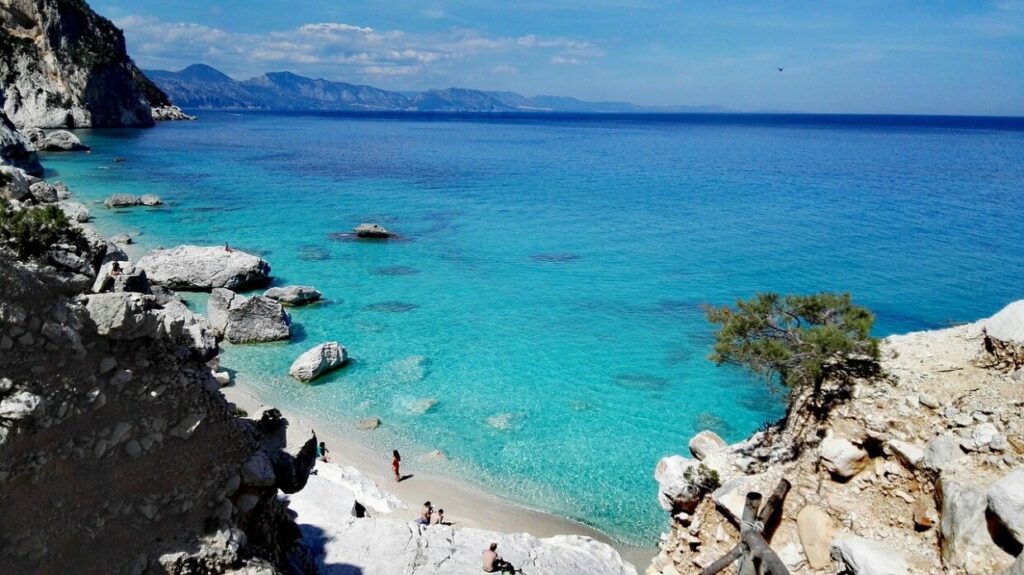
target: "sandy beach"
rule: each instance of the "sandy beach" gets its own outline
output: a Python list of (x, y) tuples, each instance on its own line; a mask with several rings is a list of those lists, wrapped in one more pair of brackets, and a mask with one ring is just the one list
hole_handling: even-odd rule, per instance
[[(416, 517), (423, 502), (430, 501), (436, 506), (444, 509), (446, 518), (456, 526), (471, 527), (503, 532), (526, 532), (539, 537), (547, 537), (560, 534), (572, 534), (588, 536), (611, 545), (628, 561), (641, 570), (657, 553), (656, 547), (638, 547), (623, 544), (584, 524), (550, 514), (528, 509), (446, 476), (419, 471), (414, 460), (403, 462), (402, 474), (413, 476), (397, 484), (391, 476), (390, 460), (356, 442), (331, 433), (325, 426), (317, 426), (315, 422), (297, 413), (281, 410), (289, 422), (288, 433), (289, 450), (295, 450), (308, 438), (311, 429), (316, 430), (318, 438), (326, 443), (332, 461), (355, 467), (406, 503), (408, 508), (394, 512), (397, 516), (412, 519)], [(222, 389), (228, 400), (251, 415), (266, 407), (277, 407), (263, 401), (254, 391), (237, 384)]]

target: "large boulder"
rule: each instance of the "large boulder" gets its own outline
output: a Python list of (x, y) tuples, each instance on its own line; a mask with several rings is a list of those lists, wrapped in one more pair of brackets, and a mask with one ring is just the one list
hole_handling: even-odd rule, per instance
[(389, 231), (380, 225), (375, 223), (361, 223), (354, 229), (354, 233), (358, 238), (377, 239), (385, 239), (390, 237), (393, 235)]
[(844, 438), (830, 436), (821, 441), (818, 450), (822, 466), (834, 476), (841, 479), (848, 479), (854, 476), (864, 469), (870, 460), (868, 453)]
[(1018, 469), (1007, 474), (990, 486), (987, 493), (987, 508), (989, 512), (1009, 533), (1019, 544), (1024, 545), (1024, 469)]
[(963, 485), (945, 475), (937, 482), (941, 518), (940, 525), (940, 543), (942, 560), (947, 569), (960, 569), (972, 575), (980, 575), (994, 572), (997, 568), (1008, 565), (1010, 556), (994, 544), (988, 530), (986, 516), (987, 503), (985, 494), (981, 489)]
[(0, 198), (21, 201), (31, 196), (30, 182), (23, 170), (10, 166), (0, 165)]
[(348, 360), (347, 350), (336, 342), (325, 342), (305, 352), (294, 361), (289, 370), (289, 375), (299, 381), (308, 382), (325, 373), (341, 366)]
[(690, 439), (688, 446), (691, 452), (696, 459), (701, 460), (705, 459), (714, 452), (726, 448), (727, 444), (719, 435), (710, 430), (703, 430)]
[(70, 221), (80, 223), (85, 223), (91, 221), (91, 214), (87, 207), (80, 203), (71, 201), (63, 201), (58, 203), (58, 206)]
[(924, 467), (934, 472), (939, 473), (953, 469), (958, 465), (964, 454), (956, 437), (946, 434), (938, 436), (931, 440), (924, 450), (923, 459)]
[(662, 458), (656, 468), (654, 476), (659, 485), (658, 500), (662, 508), (674, 514), (681, 512), (692, 513), (700, 502), (703, 495), (700, 488), (695, 481), (700, 462), (695, 460), (676, 455)]
[(909, 570), (906, 560), (898, 554), (881, 543), (860, 537), (850, 536), (834, 542), (831, 549), (833, 558), (844, 567), (846, 571), (854, 575), (907, 575)]
[(234, 299), (228, 313), (228, 318), (224, 336), (227, 340), (233, 343), (243, 343), (287, 340), (291, 337), (290, 317), (280, 303), (262, 296), (247, 298), (239, 296)]
[(99, 334), (117, 340), (132, 340), (142, 338), (170, 338), (188, 347), (193, 355), (202, 359), (210, 359), (216, 354), (217, 346), (214, 333), (204, 318), (188, 309), (182, 302), (172, 299), (161, 302), (154, 296), (130, 292), (91, 294), (86, 301), (86, 309)]
[(65, 151), (78, 151), (89, 150), (89, 146), (83, 144), (77, 136), (66, 130), (57, 129), (45, 134), (44, 136), (38, 138), (37, 133), (31, 134), (29, 138), (33, 140), (33, 145), (40, 151), (58, 152)]
[(212, 327), (221, 336), (233, 343), (246, 343), (284, 340), (290, 338), (290, 317), (279, 302), (263, 296), (249, 298), (242, 296), (223, 288), (217, 288), (211, 292), (207, 308), (207, 313)]
[(7, 164), (20, 168), (33, 175), (42, 176), (43, 168), (39, 162), (38, 157), (32, 145), (24, 133), (16, 129), (3, 110), (0, 110), (0, 164)]
[[(101, 265), (92, 288), (92, 293), (117, 292), (133, 292), (146, 294), (150, 293), (149, 282), (144, 270), (137, 268), (129, 262), (115, 261), (109, 261)], [(115, 264), (119, 271), (115, 271)]]
[(164, 250), (156, 250), (141, 258), (137, 265), (146, 271), (150, 281), (172, 289), (205, 291), (219, 287), (233, 289), (242, 289), (264, 285), (269, 279), (270, 265), (262, 259), (254, 255), (235, 250), (229, 250), (224, 247), (204, 247), (187, 245)]
[(163, 204), (158, 195), (148, 194), (140, 196), (136, 196), (132, 194), (113, 194), (104, 201), (104, 205), (108, 208), (121, 208), (141, 206), (158, 206)]
[(1020, 345), (1024, 344), (1024, 300), (1018, 300), (1008, 305), (994, 315), (983, 322), (984, 329), (988, 337), (1004, 342), (1013, 343)]
[(799, 511), (796, 519), (798, 535), (809, 565), (813, 569), (823, 569), (830, 564), (830, 548), (836, 532), (835, 522), (827, 512), (821, 508), (813, 505), (808, 505)]
[(263, 296), (279, 301), (284, 304), (291, 305), (300, 305), (319, 300), (322, 296), (321, 292), (310, 286), (306, 286), (296, 285), (297, 286), (275, 287), (266, 290)]

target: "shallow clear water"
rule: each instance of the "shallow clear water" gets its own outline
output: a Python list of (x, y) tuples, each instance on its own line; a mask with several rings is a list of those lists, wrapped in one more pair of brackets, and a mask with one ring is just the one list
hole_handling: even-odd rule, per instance
[[(94, 153), (46, 156), (45, 164), (83, 200), (96, 202), (115, 192), (160, 194), (168, 206), (115, 212), (90, 204), (102, 232), (136, 231), (142, 247), (224, 243), (262, 255), (272, 264), (275, 284), (304, 283), (324, 291), (327, 302), (293, 310), (295, 338), (289, 343), (225, 347), (222, 363), (285, 408), (302, 410), (385, 451), (401, 449), (411, 471), (433, 464), (528, 505), (585, 521), (627, 542), (652, 544), (667, 519), (657, 506), (652, 472), (659, 456), (686, 452), (686, 439), (704, 427), (736, 441), (781, 412), (781, 401), (736, 369), (716, 368), (707, 361), (711, 333), (700, 308), (763, 291), (847, 290), (878, 313), (878, 335), (935, 327), (988, 315), (1022, 294), (1024, 271), (1024, 123), (1013, 121), (983, 123), (918, 120), (740, 117), (536, 119), (202, 113), (199, 122), (165, 124), (156, 129), (81, 133)], [(352, 365), (311, 386), (288, 380), (286, 367), (304, 349), (325, 340), (341, 341), (355, 358)], [(403, 235), (394, 242), (357, 242), (331, 235), (374, 220)], [(372, 414), (385, 422), (377, 432), (354, 431), (353, 421)], [(448, 454), (441, 465), (417, 461), (417, 456), (437, 448)], [(424, 399), (438, 402), (422, 414)]]

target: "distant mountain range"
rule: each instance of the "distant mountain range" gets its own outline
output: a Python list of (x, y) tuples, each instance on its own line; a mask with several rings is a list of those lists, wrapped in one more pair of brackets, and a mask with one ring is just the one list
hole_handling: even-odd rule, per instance
[(588, 102), (569, 97), (543, 96), (528, 97), (512, 92), (485, 91), (457, 88), (419, 92), (395, 92), (368, 86), (303, 77), (289, 72), (276, 72), (241, 81), (236, 80), (207, 65), (195, 64), (179, 71), (146, 70), (145, 74), (179, 106), (186, 108), (213, 109), (239, 109), (301, 111), (321, 110), (352, 111), (485, 112), (654, 113), (712, 113), (729, 111), (718, 106), (645, 106), (622, 102)]

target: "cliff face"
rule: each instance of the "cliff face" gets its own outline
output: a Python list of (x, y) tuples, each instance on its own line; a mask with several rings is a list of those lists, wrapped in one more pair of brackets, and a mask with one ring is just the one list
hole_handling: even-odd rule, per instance
[(35, 152), (26, 137), (14, 127), (4, 113), (0, 110), (0, 165), (9, 165), (20, 168), (33, 175), (40, 175), (43, 170)]
[(82, 0), (0, 0), (0, 98), (7, 116), (20, 128), (147, 126), (153, 124), (151, 108), (171, 105), (167, 96), (146, 78), (127, 55), (123, 34), (108, 20), (98, 15)]

